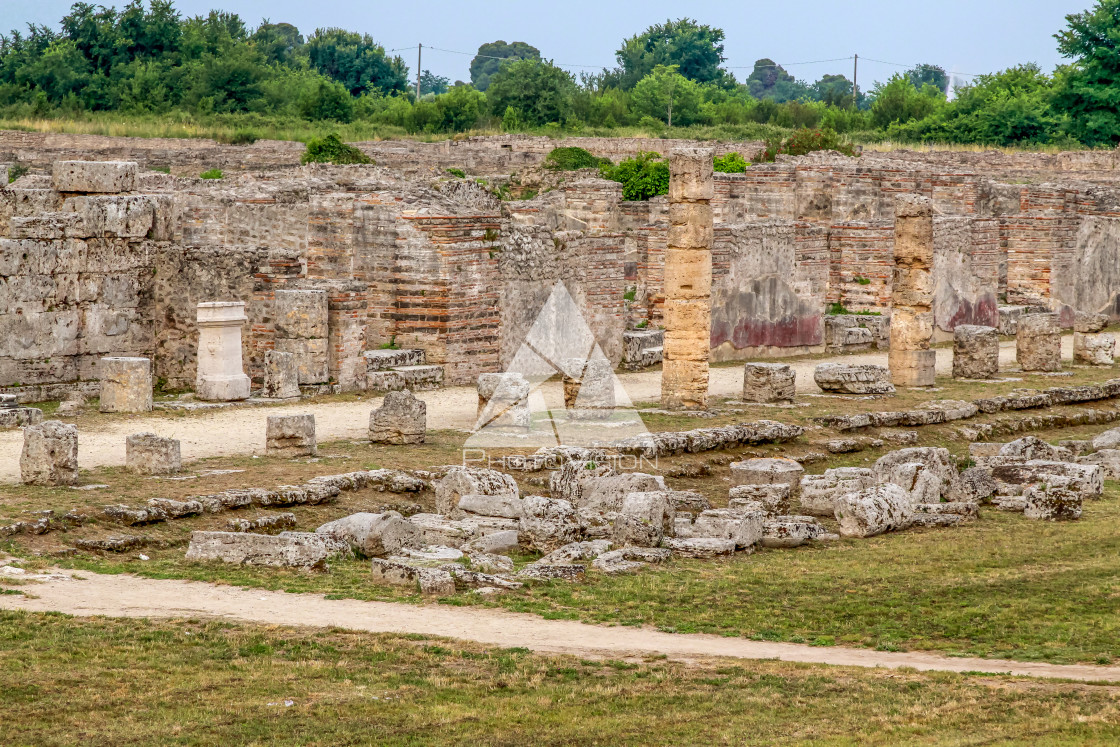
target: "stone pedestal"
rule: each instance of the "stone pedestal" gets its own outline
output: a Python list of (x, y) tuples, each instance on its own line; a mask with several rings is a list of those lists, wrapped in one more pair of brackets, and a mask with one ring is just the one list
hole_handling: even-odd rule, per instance
[(108, 357), (100, 359), (100, 411), (104, 413), (127, 413), (150, 412), (153, 408), (153, 387), (151, 362), (148, 358), (132, 357)]
[(1074, 359), (1075, 363), (1099, 366), (1112, 366), (1114, 362), (1115, 348), (1116, 344), (1114, 335), (1107, 333), (1100, 333), (1094, 334), (1075, 332), (1074, 337)]
[(779, 458), (758, 458), (732, 463), (730, 467), (732, 484), (736, 486), (745, 485), (788, 485), (791, 500), (796, 501), (800, 495), (800, 481), (805, 472), (804, 468), (794, 460)]
[(889, 366), (893, 383), (897, 386), (933, 386), (935, 379), (935, 355), (930, 346), (933, 330), (933, 286), (932, 271), (934, 254), (932, 202), (928, 198), (908, 194), (895, 197), (895, 237), (890, 334)]
[(275, 348), (277, 352), (291, 353), (295, 358), (299, 384), (314, 384), (327, 382), (329, 377), (328, 366), (328, 300), (326, 291), (319, 289), (279, 290), (274, 293), (273, 309), (276, 331)]
[(241, 334), (243, 324), (247, 321), (244, 302), (208, 302), (199, 304), (197, 308), (197, 322), (199, 329), (199, 340), (196, 383), (196, 394), (199, 399), (210, 401), (234, 401), (248, 398), (250, 393), (250, 379), (243, 371)]
[(178, 473), (181, 468), (180, 442), (175, 439), (163, 438), (151, 433), (130, 434), (126, 440), (126, 464), (128, 469), (135, 473), (145, 475), (164, 475)]
[(426, 403), (414, 397), (411, 392), (404, 390), (390, 392), (385, 396), (382, 406), (371, 412), (369, 426), (369, 438), (372, 443), (403, 444), (424, 444), (426, 432)]
[(1061, 370), (1061, 333), (1058, 315), (1053, 313), (1025, 314), (1018, 320), (1016, 338), (1016, 349), (1017, 361), (1024, 372), (1055, 372)]
[(665, 327), (662, 378), (661, 404), (664, 409), (706, 410), (708, 400), (711, 311), (713, 216), (710, 202), (714, 194), (713, 169), (713, 153), (712, 149), (688, 148), (674, 150), (670, 156), (669, 215), (670, 223), (664, 273), (664, 294), (663, 319)]
[(266, 398), (281, 399), (296, 398), (300, 396), (299, 379), (299, 369), (296, 357), (293, 353), (283, 352), (273, 350), (265, 352), (264, 363), (264, 375), (261, 396)]
[(954, 329), (953, 377), (967, 379), (989, 379), (998, 375), (999, 367), (999, 337), (997, 328), (975, 325), (959, 325)]
[(267, 417), (266, 442), (266, 453), (271, 456), (289, 457), (316, 456), (317, 450), (315, 419), (313, 413), (283, 416), (271, 416)]
[(72, 485), (78, 481), (78, 430), (76, 426), (56, 421), (47, 421), (40, 424), (26, 427), (23, 432), (23, 447), (20, 460), (21, 480), (26, 484), (47, 486)]
[(522, 375), (514, 373), (490, 373), (480, 375), (477, 383), (478, 403), (478, 419), (477, 428), (499, 428), (528, 429), (532, 423), (528, 403), (530, 384)]
[(745, 363), (742, 398), (744, 402), (767, 403), (782, 402), (792, 402), (795, 394), (796, 373), (789, 365), (776, 363)]
[(615, 408), (614, 372), (609, 360), (597, 358), (586, 362), (579, 360), (568, 361), (567, 370), (579, 370), (582, 366), (582, 373), (577, 377), (563, 376), (563, 382), (566, 416), (572, 420), (601, 420), (610, 418)]

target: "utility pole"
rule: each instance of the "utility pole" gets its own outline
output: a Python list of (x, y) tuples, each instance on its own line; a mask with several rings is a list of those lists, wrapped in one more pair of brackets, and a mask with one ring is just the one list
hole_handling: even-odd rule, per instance
[(422, 43), (418, 45), (418, 58), (416, 76), (416, 103), (419, 103), (421, 95), (421, 90), (420, 83), (421, 75)]
[(854, 54), (853, 87), (853, 110), (858, 110), (858, 54)]

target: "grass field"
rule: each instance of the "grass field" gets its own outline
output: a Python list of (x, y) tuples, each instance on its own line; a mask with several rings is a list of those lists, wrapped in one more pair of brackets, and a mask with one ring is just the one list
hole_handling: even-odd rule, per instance
[(381, 745), (463, 744), (482, 745), (817, 744), (990, 743), (1113, 744), (1120, 739), (1120, 688), (998, 677), (839, 668), (772, 662), (705, 661), (693, 667), (661, 660), (596, 661), (533, 655), (522, 649), (494, 649), (419, 637), (245, 626), (203, 621), (81, 620), (59, 615), (0, 612), (0, 744)]

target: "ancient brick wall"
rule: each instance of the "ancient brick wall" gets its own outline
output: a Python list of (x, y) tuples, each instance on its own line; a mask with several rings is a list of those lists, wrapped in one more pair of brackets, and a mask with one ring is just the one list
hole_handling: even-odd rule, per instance
[(827, 298), (829, 304), (840, 304), (851, 311), (882, 311), (890, 308), (891, 280), (893, 269), (893, 223), (837, 223), (829, 227), (829, 284)]

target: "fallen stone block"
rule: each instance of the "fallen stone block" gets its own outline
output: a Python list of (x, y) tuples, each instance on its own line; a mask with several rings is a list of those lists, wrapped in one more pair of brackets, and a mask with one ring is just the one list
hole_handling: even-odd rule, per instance
[(552, 498), (571, 502), (574, 506), (584, 506), (583, 495), (584, 486), (598, 478), (616, 475), (614, 469), (601, 461), (574, 460), (563, 463), (558, 470), (554, 471), (550, 474), (550, 494)]
[(792, 402), (795, 394), (796, 373), (788, 364), (772, 363), (745, 363), (742, 397), (744, 402), (763, 403)]
[(420, 567), (373, 557), (371, 561), (371, 574), (375, 582), (415, 590), (422, 594), (445, 596), (454, 594), (456, 590), (455, 580), (451, 573), (442, 569)]
[(1097, 334), (1074, 333), (1074, 362), (1094, 366), (1112, 366), (1115, 361), (1115, 353), (1116, 343), (1114, 335), (1105, 333)]
[(1102, 470), (1103, 475), (1105, 479), (1114, 480), (1120, 480), (1120, 450), (1116, 449), (1103, 449), (1092, 454), (1077, 457), (1076, 460), (1078, 464), (1090, 466), (1099, 466)]
[(447, 569), (455, 580), (456, 589), (467, 590), (485, 588), (496, 588), (504, 590), (515, 590), (524, 588), (524, 584), (500, 576), (461, 568)]
[(989, 470), (979, 467), (971, 467), (961, 472), (961, 479), (964, 496), (967, 502), (978, 503), (984, 503), (996, 493), (998, 487)]
[(821, 537), (826, 534), (822, 525), (814, 517), (785, 515), (766, 519), (762, 525), (762, 535), (759, 542), (762, 547), (772, 549), (794, 548)]
[(484, 535), (470, 541), (462, 546), (463, 551), (470, 553), (474, 552), (498, 555), (519, 551), (519, 532), (515, 530), (506, 530)]
[(637, 472), (593, 478), (582, 482), (581, 496), (577, 505), (581, 508), (593, 509), (602, 512), (619, 512), (626, 496), (632, 493), (659, 492), (667, 490), (663, 477)]
[(615, 519), (613, 538), (616, 545), (627, 546), (658, 547), (667, 529), (672, 532), (673, 512), (666, 500), (664, 492), (657, 491), (629, 493), (625, 496)]
[(424, 443), (426, 435), (426, 404), (412, 395), (408, 390), (388, 392), (384, 398), (382, 406), (371, 412), (369, 426), (369, 438), (372, 443), (382, 443), (398, 445)]
[(190, 516), (195, 516), (203, 513), (204, 509), (201, 502), (196, 500), (191, 500), (181, 501), (170, 499), (158, 498), (148, 500), (148, 508), (161, 512), (169, 519), (175, 519)]
[(287, 532), (277, 535), (264, 535), (244, 533), (196, 531), (192, 533), (186, 556), (187, 561), (219, 561), (236, 564), (324, 569), (329, 558), (349, 553), (346, 544), (319, 534)]
[(315, 456), (317, 452), (315, 418), (314, 414), (299, 414), (301, 415), (267, 416), (266, 451), (268, 455), (273, 456), (290, 458), (306, 456)]
[(26, 427), (23, 432), (23, 444), (20, 461), (21, 480), (24, 484), (50, 486), (75, 484), (78, 479), (78, 430), (76, 426), (52, 420)]
[(294, 529), (296, 525), (296, 519), (294, 514), (286, 512), (282, 513), (259, 516), (253, 519), (232, 519), (227, 522), (228, 530), (232, 532), (255, 532), (259, 533), (263, 530), (283, 531)]
[(814, 371), (814, 381), (824, 392), (862, 395), (873, 394), (887, 394), (895, 392), (895, 387), (891, 382), (889, 369), (876, 365), (858, 365), (835, 363), (826, 363), (817, 365)]
[(412, 515), (408, 520), (420, 531), (420, 543), (428, 545), (442, 545), (452, 547), (461, 547), (483, 535), (478, 526), (464, 521), (455, 521), (438, 514), (421, 514)]
[(75, 542), (75, 547), (82, 550), (93, 551), (121, 553), (147, 546), (149, 542), (148, 538), (132, 535), (115, 535), (98, 539), (80, 539)]
[(997, 377), (999, 370), (999, 332), (996, 328), (976, 325), (958, 325), (954, 330), (953, 367), (953, 377), (960, 379), (987, 379)]
[(1061, 331), (1058, 315), (1051, 313), (1025, 314), (1019, 318), (1016, 336), (1016, 356), (1021, 369), (1026, 372), (1053, 372), (1061, 370)]
[(167, 475), (179, 472), (181, 468), (180, 442), (175, 439), (163, 438), (151, 433), (130, 434), (126, 440), (126, 465), (129, 471), (145, 475)]
[(511, 574), (514, 570), (514, 563), (512, 559), (504, 555), (472, 551), (465, 551), (472, 570), (484, 573)]
[(736, 547), (736, 541), (729, 539), (707, 538), (688, 538), (684, 539), (672, 538), (665, 538), (662, 543), (662, 547), (670, 550), (677, 556), (689, 558), (706, 559), (734, 554)]
[(800, 505), (802, 510), (811, 515), (833, 517), (836, 501), (841, 495), (871, 487), (876, 484), (877, 478), (872, 470), (865, 468), (836, 468), (826, 470), (822, 475), (806, 475), (800, 479)]
[(450, 515), (456, 508), (463, 495), (481, 495), (518, 497), (519, 493), (516, 481), (510, 475), (494, 470), (482, 468), (472, 468), (456, 466), (448, 470), (447, 474), (433, 485), (436, 496), (436, 509), (440, 514)]
[(367, 557), (376, 557), (394, 554), (406, 547), (415, 547), (424, 544), (422, 532), (415, 524), (394, 511), (387, 511), (382, 513), (360, 512), (322, 525), (316, 529), (316, 533), (326, 535), (345, 542), (354, 550)]
[(467, 494), (460, 497), (456, 510), (452, 513), (452, 518), (463, 518), (463, 514), (471, 514), (481, 516), (514, 519), (520, 519), (524, 514), (521, 498), (515, 495), (489, 495)]
[(610, 550), (612, 546), (612, 542), (605, 540), (590, 541), (569, 543), (549, 553), (538, 560), (535, 564), (548, 565), (569, 565), (585, 560), (593, 560), (600, 555)]
[(763, 535), (764, 514), (760, 511), (754, 511), (743, 508), (728, 508), (726, 509), (713, 509), (702, 512), (693, 523), (691, 534), (693, 538), (707, 538), (726, 539), (734, 541), (737, 549), (744, 549), (758, 544)]
[(1104, 431), (1092, 439), (1092, 448), (1098, 451), (1108, 449), (1120, 449), (1120, 428), (1115, 428)]
[(662, 563), (671, 557), (671, 550), (662, 548), (627, 547), (603, 553), (592, 562), (592, 568), (599, 572), (611, 575), (634, 572), (642, 569), (651, 563)]
[(1080, 519), (1082, 513), (1083, 493), (1076, 479), (1055, 477), (1043, 483), (1027, 486), (1023, 492), (1024, 506), (1024, 514), (1026, 518), (1050, 521), (1070, 521)]
[(529, 548), (546, 553), (580, 539), (580, 526), (575, 509), (569, 502), (551, 499), (541, 496), (528, 496), (523, 501), (524, 515), (520, 520), (519, 528), (521, 541)]
[(100, 389), (99, 410), (104, 413), (139, 413), (152, 411), (153, 405), (151, 362), (148, 358), (130, 357), (108, 357), (100, 359)]
[[(947, 449), (932, 447), (915, 447), (890, 452), (876, 461), (873, 469), (879, 482), (890, 482), (896, 473), (896, 466), (908, 463), (921, 463), (933, 477), (939, 493), (937, 500), (952, 501), (962, 501), (965, 497), (959, 474)], [(925, 502), (936, 502), (931, 495)]]
[(262, 397), (273, 399), (283, 399), (298, 398), (301, 394), (299, 386), (299, 367), (296, 355), (290, 352), (271, 350), (265, 352), (263, 385), (261, 392)]
[[(732, 487), (729, 492), (729, 508), (743, 507), (747, 504), (758, 503), (766, 515), (771, 516), (788, 514), (792, 504), (791, 490), (789, 485), (784, 483), (762, 485), (740, 485)], [(706, 510), (707, 506), (698, 510)]]
[(566, 565), (552, 565), (532, 564), (523, 568), (515, 575), (519, 578), (538, 580), (554, 580), (570, 582), (576, 582), (583, 581), (586, 575), (586, 566), (578, 564)]
[(885, 484), (840, 496), (836, 501), (835, 516), (840, 525), (840, 536), (866, 538), (890, 531), (904, 530), (912, 525), (914, 512), (910, 496), (903, 488), (892, 484)]
[(1050, 445), (1035, 436), (1027, 436), (1002, 445), (998, 452), (999, 456), (1017, 457), (1027, 460), (1038, 460), (1067, 461), (1072, 460), (1073, 456), (1071, 452)]
[(138, 169), (136, 162), (95, 161), (56, 161), (52, 167), (52, 185), (57, 192), (64, 193), (95, 194), (113, 194), (135, 191)]

